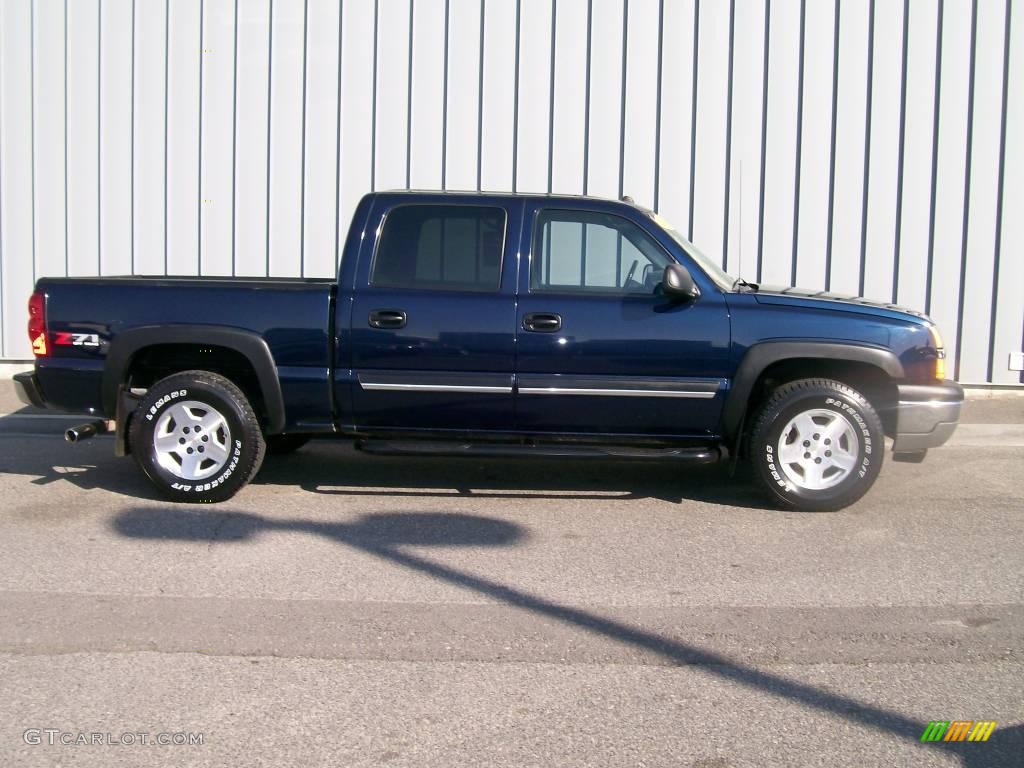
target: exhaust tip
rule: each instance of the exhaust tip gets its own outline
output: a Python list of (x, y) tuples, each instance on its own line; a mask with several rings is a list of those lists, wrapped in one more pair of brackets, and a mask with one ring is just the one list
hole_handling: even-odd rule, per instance
[(65, 440), (69, 443), (76, 443), (90, 438), (98, 434), (104, 434), (107, 430), (107, 423), (101, 420), (97, 420), (92, 422), (87, 422), (68, 429), (65, 433)]

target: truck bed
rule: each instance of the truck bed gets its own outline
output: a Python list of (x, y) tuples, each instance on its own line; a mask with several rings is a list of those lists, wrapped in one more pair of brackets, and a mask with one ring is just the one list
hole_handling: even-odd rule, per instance
[(75, 412), (96, 412), (95, 404), (101, 401), (104, 365), (112, 343), (123, 334), (148, 327), (189, 326), (214, 326), (251, 332), (265, 340), (278, 370), (283, 396), (297, 406), (289, 410), (290, 426), (301, 424), (313, 430), (331, 427), (329, 370), (333, 348), (330, 330), (335, 281), (328, 279), (247, 277), (206, 277), (126, 276), (122, 277), (93, 277), (41, 278), (37, 287), (46, 294), (47, 320), (52, 334), (69, 331), (94, 335), (96, 344), (54, 345), (49, 356), (38, 360), (39, 382), (48, 400), (58, 407)]

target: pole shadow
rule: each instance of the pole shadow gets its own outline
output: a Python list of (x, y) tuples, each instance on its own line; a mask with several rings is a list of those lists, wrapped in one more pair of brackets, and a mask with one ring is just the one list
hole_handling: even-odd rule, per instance
[(651, 632), (444, 565), (402, 549), (407, 546), (512, 546), (527, 539), (528, 531), (516, 524), (499, 519), (463, 514), (401, 512), (364, 515), (352, 523), (311, 520), (284, 520), (243, 512), (197, 511), (182, 507), (144, 508), (127, 509), (111, 522), (118, 534), (131, 538), (207, 542), (211, 543), (242, 542), (273, 531), (297, 531), (323, 536), (417, 573), (426, 575), (505, 603), (656, 654), (674, 666), (695, 665), (714, 677), (817, 710), (933, 750), (956, 754), (967, 768), (1019, 766), (1024, 749), (1024, 732), (1020, 726), (995, 730), (988, 743), (920, 742), (927, 724), (893, 711), (761, 670), (698, 647), (675, 641)]

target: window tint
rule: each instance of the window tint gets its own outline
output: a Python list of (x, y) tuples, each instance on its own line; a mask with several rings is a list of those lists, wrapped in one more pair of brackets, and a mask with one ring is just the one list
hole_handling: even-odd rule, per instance
[(664, 268), (671, 261), (663, 249), (642, 229), (626, 219), (615, 215), (581, 211), (545, 210), (537, 216), (531, 264), (531, 289), (535, 291), (588, 292), (610, 294), (652, 294), (661, 282)]
[(499, 286), (501, 258), (505, 228), (505, 210), (493, 207), (450, 205), (403, 205), (395, 208), (386, 215), (373, 266), (370, 284), (381, 287), (473, 291), (496, 291)]

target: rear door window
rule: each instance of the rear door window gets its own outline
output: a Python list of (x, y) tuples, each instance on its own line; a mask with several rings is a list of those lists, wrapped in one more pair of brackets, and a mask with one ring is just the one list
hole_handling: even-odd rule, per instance
[(499, 289), (502, 257), (506, 227), (506, 213), (503, 208), (484, 206), (426, 204), (397, 206), (385, 218), (373, 263), (370, 282), (374, 287), (482, 292), (495, 292)]

